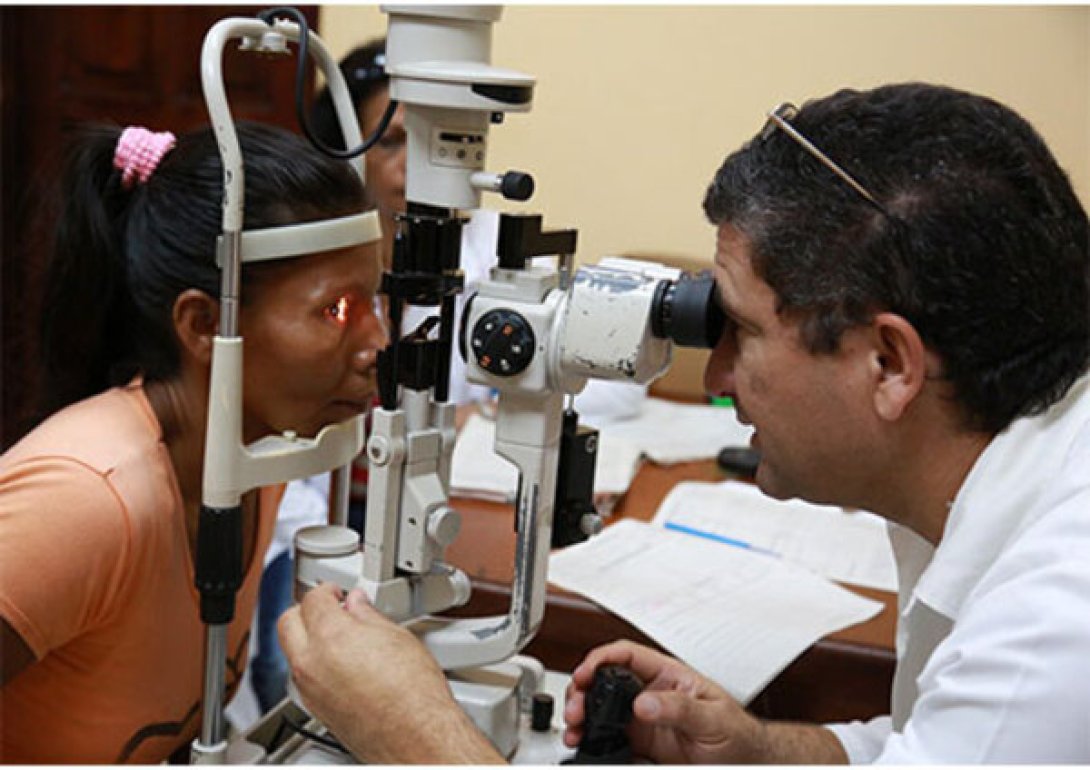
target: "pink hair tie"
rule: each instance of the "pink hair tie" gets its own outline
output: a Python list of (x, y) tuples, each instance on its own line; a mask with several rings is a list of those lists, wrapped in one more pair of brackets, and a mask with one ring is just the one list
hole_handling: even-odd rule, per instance
[(135, 178), (142, 184), (146, 183), (164, 155), (175, 146), (176, 138), (172, 132), (151, 132), (147, 128), (131, 126), (124, 129), (119, 138), (113, 161), (114, 167), (122, 172), (121, 184), (124, 189), (130, 189)]

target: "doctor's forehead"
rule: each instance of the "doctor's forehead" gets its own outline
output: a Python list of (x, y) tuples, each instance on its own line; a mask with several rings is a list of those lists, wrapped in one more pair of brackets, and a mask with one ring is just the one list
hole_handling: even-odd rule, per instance
[(716, 271), (717, 284), (728, 283), (735, 284), (744, 282), (746, 278), (752, 276), (751, 252), (748, 239), (740, 232), (729, 225), (721, 225), (717, 231), (716, 246), (714, 260)]

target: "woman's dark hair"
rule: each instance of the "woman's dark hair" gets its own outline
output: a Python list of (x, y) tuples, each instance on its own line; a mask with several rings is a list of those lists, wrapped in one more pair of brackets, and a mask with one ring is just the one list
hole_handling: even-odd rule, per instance
[[(385, 38), (378, 38), (354, 49), (341, 60), (339, 66), (345, 78), (354, 108), (358, 114), (361, 104), (380, 91), (388, 87), (388, 77), (385, 71)], [(310, 125), (316, 136), (327, 146), (337, 149), (346, 149), (345, 142), (336, 114), (328, 87), (323, 87), (315, 99), (310, 114)]]
[(885, 215), (822, 165), (780, 129), (756, 138), (726, 159), (707, 192), (703, 207), (713, 225), (731, 224), (749, 240), (754, 271), (776, 292), (779, 312), (799, 320), (803, 342), (815, 353), (836, 351), (843, 332), (888, 309), (911, 321), (928, 347), (938, 353), (968, 428), (997, 433), (1018, 417), (1042, 412), (1059, 399), (1087, 368), (1090, 355), (1090, 233), (1087, 216), (1068, 179), (1034, 129), (1010, 109), (990, 99), (945, 87), (914, 83), (887, 86), (868, 91), (845, 90), (805, 105), (791, 123), (872, 193), (886, 211)]
[[(112, 159), (121, 130), (116, 127), (89, 127), (73, 146), (63, 179), (61, 213), (45, 284), (41, 331), (44, 387), (39, 413), (43, 416), (141, 373), (149, 381), (168, 379), (178, 373), (180, 358), (172, 321), (173, 300), (186, 289), (197, 288), (215, 299), (220, 293), (220, 274), (215, 261), (216, 241), (222, 227), (223, 170), (214, 134), (208, 129), (180, 136), (146, 183), (124, 189)], [(299, 137), (282, 129), (242, 122), (237, 127), (245, 171), (244, 227), (253, 229), (346, 215), (363, 210), (361, 181), (347, 163), (324, 156)], [(247, 286), (247, 276), (260, 268), (243, 268), (243, 286)]]

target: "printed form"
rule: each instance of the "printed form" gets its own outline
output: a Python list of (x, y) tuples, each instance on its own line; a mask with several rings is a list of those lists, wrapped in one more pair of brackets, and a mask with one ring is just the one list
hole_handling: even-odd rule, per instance
[(622, 520), (584, 543), (553, 553), (549, 565), (549, 581), (564, 589), (585, 595), (633, 624), (679, 658), (722, 686), (743, 704), (752, 700), (777, 674), (818, 639), (830, 633), (873, 617), (883, 605), (855, 594), (789, 562), (751, 549), (736, 547), (633, 520)]
[(817, 505), (798, 500), (781, 501), (766, 496), (754, 485), (736, 481), (726, 481), (721, 483), (683, 482), (673, 488), (660, 506), (653, 521), (655, 525), (749, 548), (766, 551), (832, 580), (893, 592), (897, 592), (898, 578), (885, 520), (868, 512), (846, 512), (839, 507)]

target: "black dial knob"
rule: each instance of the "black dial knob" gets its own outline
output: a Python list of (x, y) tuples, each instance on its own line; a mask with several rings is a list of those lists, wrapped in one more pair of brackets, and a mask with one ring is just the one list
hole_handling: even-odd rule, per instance
[(512, 200), (525, 201), (532, 197), (535, 186), (532, 176), (528, 173), (516, 171), (508, 171), (501, 177), (501, 187), (500, 191), (504, 198)]
[(533, 331), (526, 319), (515, 311), (506, 309), (495, 309), (484, 314), (473, 327), (470, 345), (479, 366), (494, 375), (504, 377), (514, 376), (526, 369), (534, 356), (535, 342)]

